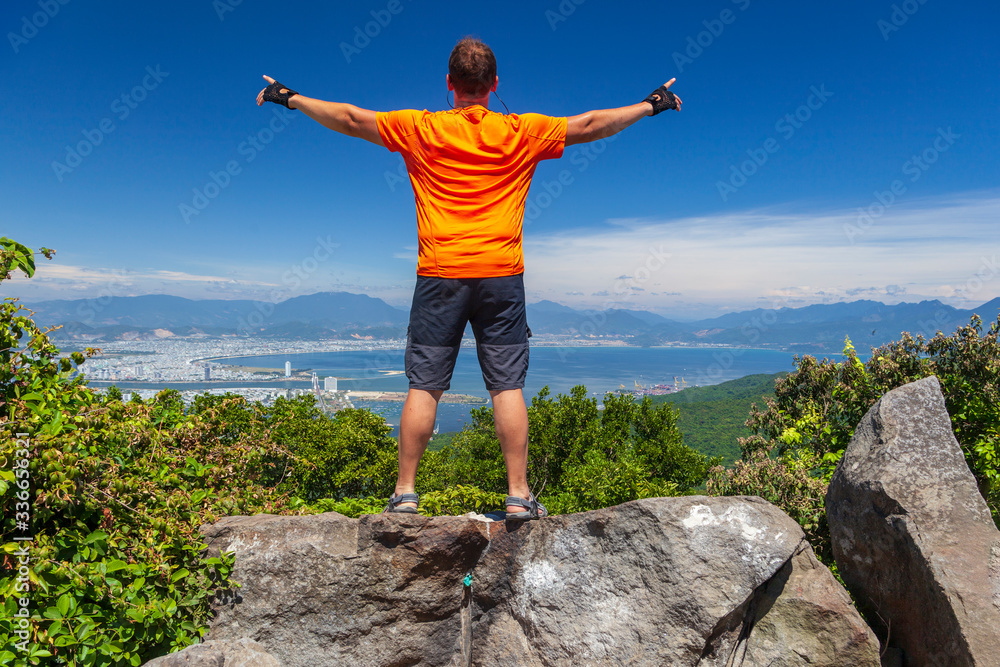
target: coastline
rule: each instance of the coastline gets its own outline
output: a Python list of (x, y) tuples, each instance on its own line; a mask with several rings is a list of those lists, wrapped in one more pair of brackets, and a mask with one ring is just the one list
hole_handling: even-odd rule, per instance
[[(351, 399), (394, 402), (402, 402), (406, 400), (407, 392), (384, 391), (352, 391), (348, 390), (347, 394)], [(444, 403), (479, 405), (484, 405), (488, 403), (488, 399), (481, 397), (465, 394), (445, 392), (441, 397), (439, 402)]]
[[(675, 349), (679, 350), (698, 349), (720, 349), (754, 351), (779, 352), (794, 354), (801, 354), (797, 349), (784, 346), (768, 347), (703, 343), (699, 344), (643, 345), (636, 345), (629, 343), (597, 342), (580, 341), (531, 341), (531, 347), (588, 349), (599, 348), (622, 349)], [(246, 355), (228, 355), (193, 358), (189, 362), (217, 362), (224, 363), (225, 360), (251, 357), (268, 357), (273, 356), (284, 357), (303, 354), (311, 354), (315, 352), (269, 353)], [(359, 349), (333, 349), (321, 351), (323, 353), (354, 352), (365, 352), (381, 350), (405, 351), (405, 345), (392, 345), (369, 350)], [(843, 355), (843, 350), (817, 350), (804, 353), (814, 355)], [(262, 372), (273, 371), (273, 368), (241, 366), (234, 364), (225, 364), (235, 367), (254, 369), (260, 368)], [(475, 348), (474, 344), (470, 345), (463, 344), (462, 348), (466, 347)]]

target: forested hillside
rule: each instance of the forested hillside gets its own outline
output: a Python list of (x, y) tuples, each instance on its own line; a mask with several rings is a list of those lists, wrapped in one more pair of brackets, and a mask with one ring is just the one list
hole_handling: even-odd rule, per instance
[(712, 386), (687, 388), (675, 394), (651, 397), (655, 404), (670, 403), (679, 410), (678, 426), (683, 435), (684, 444), (710, 457), (722, 456), (724, 465), (729, 466), (739, 458), (740, 452), (737, 437), (749, 437), (753, 433), (745, 425), (753, 404), (762, 409), (764, 405), (763, 397), (774, 395), (774, 382), (787, 373), (773, 374), (756, 374)]
[[(751, 436), (753, 432), (744, 425), (754, 404), (763, 410), (765, 396), (774, 396), (774, 382), (787, 373), (772, 374), (756, 374), (712, 386), (687, 388), (675, 394), (649, 397), (654, 405), (669, 403), (679, 410), (678, 427), (682, 434), (684, 444), (709, 457), (723, 456), (723, 465), (729, 466), (739, 458), (740, 454), (737, 438)], [(436, 434), (429, 443), (428, 451), (438, 451), (450, 443), (458, 432)]]

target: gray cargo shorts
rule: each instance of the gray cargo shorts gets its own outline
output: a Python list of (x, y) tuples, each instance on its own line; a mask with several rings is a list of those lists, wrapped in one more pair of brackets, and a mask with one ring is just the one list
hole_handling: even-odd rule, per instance
[(466, 325), (471, 323), (477, 344), (477, 353), (486, 389), (493, 391), (523, 388), (529, 359), (528, 339), (531, 334), (526, 321), (523, 273), (513, 276), (465, 279), (451, 279), (428, 276), (417, 276), (410, 316), (405, 354), (405, 370), (411, 389), (448, 390)]

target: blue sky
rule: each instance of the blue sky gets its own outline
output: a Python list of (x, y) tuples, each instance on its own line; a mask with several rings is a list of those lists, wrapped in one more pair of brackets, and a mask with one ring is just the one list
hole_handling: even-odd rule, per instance
[(1000, 295), (996, 224), (1000, 210), (1000, 39), (1000, 8), (990, 2), (844, 2), (830, 4), (728, 0), (693, 3), (575, 1), (467, 3), (406, 0), (324, 3), (209, 0), (163, 3), (12, 0), (0, 12), (5, 89), (0, 190), (4, 203), (0, 233), (30, 245), (57, 248), (56, 260), (42, 263), (34, 279), (4, 282), (3, 293), (31, 300), (165, 293), (198, 298), (283, 298), (326, 290), (360, 291), (405, 307), (414, 280), (416, 235), (412, 192), (399, 177), (399, 157), (378, 147), (328, 131), (301, 114), (253, 104), (265, 73), (305, 94), (375, 109), (445, 108), (446, 59), (457, 38), (475, 33), (493, 47), (499, 60), (500, 94), (511, 111), (565, 115), (633, 103), (672, 76), (685, 109), (641, 121), (607, 144), (571, 147), (561, 160), (541, 163), (533, 183), (525, 242), (529, 300), (550, 299), (576, 307), (639, 307), (682, 319), (765, 305), (795, 305), (869, 298), (890, 303), (934, 298), (965, 307)]

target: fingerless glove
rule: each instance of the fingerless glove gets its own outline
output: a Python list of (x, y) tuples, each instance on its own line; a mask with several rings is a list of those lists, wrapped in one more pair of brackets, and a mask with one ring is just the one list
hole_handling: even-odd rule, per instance
[[(299, 94), (297, 92), (281, 84), (276, 80), (265, 88), (263, 95), (263, 100), (280, 104), (291, 109), (288, 103), (289, 98), (293, 95)], [(281, 92), (283, 90), (286, 92)]]
[(668, 110), (675, 110), (679, 108), (676, 95), (671, 92), (663, 85), (662, 85), (642, 101), (652, 104), (654, 116), (663, 111)]

